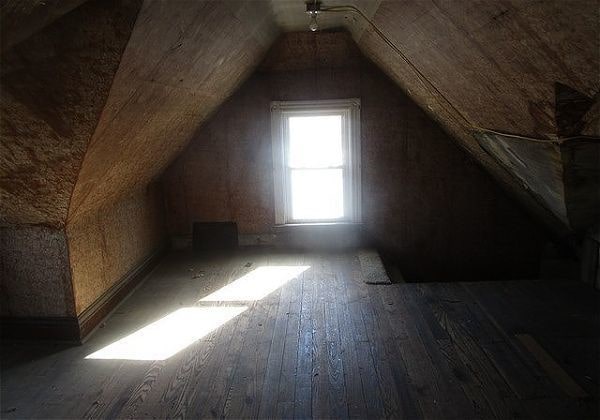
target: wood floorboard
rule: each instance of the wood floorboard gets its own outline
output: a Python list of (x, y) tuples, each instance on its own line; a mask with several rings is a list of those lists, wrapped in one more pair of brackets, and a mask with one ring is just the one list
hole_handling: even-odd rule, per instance
[[(170, 254), (138, 290), (114, 312), (83, 346), (71, 347), (48, 343), (2, 342), (0, 418), (429, 418), (433, 419), (598, 418), (600, 323), (597, 292), (580, 283), (527, 281), (369, 285), (364, 283), (358, 258), (353, 251), (329, 253), (289, 252), (264, 249), (248, 249), (233, 253), (208, 256)], [(211, 313), (233, 307), (246, 309), (161, 360), (147, 360), (129, 351), (127, 358), (94, 359), (85, 357), (181, 309), (200, 308)], [(265, 296), (255, 299), (253, 286), (231, 298), (204, 299), (212, 293), (241, 287), (237, 281), (257, 269), (274, 269), (291, 266), (304, 266), (308, 269), (280, 284)], [(565, 374), (590, 395), (579, 399), (564, 391)], [(193, 333), (201, 320), (183, 321), (176, 334)], [(516, 338), (518, 334), (525, 334), (539, 346), (535, 355)], [(540, 365), (539, 354), (544, 354), (545, 369)]]
[(381, 301), (379, 292), (384, 286), (368, 289), (369, 299), (370, 304), (373, 308), (373, 313), (376, 319), (376, 327), (382, 349), (382, 354), (384, 354), (385, 362), (389, 367), (395, 386), (398, 397), (398, 406), (401, 418), (424, 418), (425, 414), (417, 402), (418, 390), (411, 382), (406, 367), (406, 363), (399, 350), (385, 310)]
[[(312, 411), (312, 398), (313, 354), (313, 323), (312, 319), (313, 297), (312, 289), (313, 291), (314, 275), (310, 269), (302, 273), (301, 280), (301, 295), (297, 354), (296, 357), (296, 362), (294, 407), (294, 418), (310, 418)], [(310, 258), (307, 254), (302, 260), (305, 265), (310, 263)]]
[(523, 410), (518, 400), (504, 379), (483, 350), (482, 344), (489, 341), (489, 336), (485, 336), (484, 341), (478, 341), (477, 337), (481, 339), (481, 334), (474, 335), (473, 330), (468, 321), (469, 317), (466, 306), (459, 300), (448, 300), (446, 290), (442, 290), (443, 299), (438, 300), (436, 307), (436, 314), (441, 324), (447, 331), (452, 341), (450, 348), (454, 349), (460, 361), (470, 369), (473, 378), (483, 391), (486, 400), (497, 418), (515, 418), (522, 414)]
[(330, 411), (334, 417), (339, 418), (348, 417), (348, 407), (347, 396), (344, 378), (344, 370), (342, 362), (342, 352), (340, 334), (340, 328), (338, 320), (338, 304), (342, 302), (336, 290), (337, 278), (337, 273), (333, 268), (333, 264), (335, 257), (331, 256), (330, 258), (325, 259), (325, 271), (322, 275), (322, 283), (325, 289), (325, 332), (327, 355), (327, 370)]
[[(381, 288), (380, 295), (384, 310), (387, 314), (390, 327), (393, 332), (397, 348), (405, 363), (410, 382), (417, 392), (417, 402), (426, 418), (472, 418), (476, 416), (464, 393), (460, 389), (447, 364), (440, 354), (435, 338), (418, 307), (410, 303), (407, 294), (400, 295)], [(397, 320), (404, 320), (400, 324)]]
[(328, 387), (327, 350), (325, 323), (325, 301), (323, 279), (319, 274), (322, 270), (323, 262), (323, 258), (315, 255), (311, 260), (311, 269), (313, 276), (313, 348), (312, 352), (313, 362), (312, 382), (311, 386), (312, 402), (312, 416), (319, 418), (324, 417), (331, 412), (330, 405), (330, 393)]
[(355, 260), (348, 264), (344, 264), (344, 271), (348, 270), (347, 276), (344, 280), (346, 287), (346, 297), (348, 300), (347, 308), (349, 312), (349, 317), (352, 323), (352, 329), (354, 333), (354, 343), (356, 351), (357, 364), (366, 413), (368, 418), (381, 418), (385, 416), (384, 404), (375, 366), (375, 362), (370, 347), (360, 304), (360, 300), (359, 287), (362, 287), (362, 280), (360, 277), (359, 270)]
[[(383, 335), (387, 335), (388, 332), (381, 329), (384, 326), (379, 323), (376, 315), (375, 308), (372, 304), (370, 295), (367, 289), (361, 289), (360, 292), (361, 309), (365, 323), (369, 345), (379, 386), (379, 390), (382, 398), (385, 417), (392, 418), (408, 418), (407, 413), (403, 413), (402, 406), (405, 401), (401, 398), (394, 375), (392, 368), (399, 365), (403, 362), (395, 354), (394, 359), (389, 360)], [(402, 388), (403, 384), (401, 382), (397, 384)]]
[(351, 267), (347, 267), (344, 259), (337, 258), (334, 262), (334, 270), (336, 274), (335, 280), (335, 294), (337, 297), (336, 302), (341, 302), (337, 306), (337, 310), (341, 351), (341, 357), (344, 375), (344, 383), (347, 397), (348, 415), (351, 418), (355, 418), (362, 419), (367, 417), (367, 410), (365, 404), (360, 372), (356, 347), (355, 343), (357, 339), (353, 322), (349, 312), (349, 304), (347, 291)]

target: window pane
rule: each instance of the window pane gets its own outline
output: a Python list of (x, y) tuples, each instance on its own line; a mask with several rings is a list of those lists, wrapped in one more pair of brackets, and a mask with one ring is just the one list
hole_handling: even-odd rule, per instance
[(333, 116), (315, 116), (289, 117), (289, 157), (288, 164), (290, 167), (311, 168), (334, 166), (341, 166), (343, 162), (342, 145), (342, 119), (341, 115), (335, 115)]
[(299, 169), (291, 170), (291, 184), (292, 218), (296, 220), (321, 220), (338, 219), (344, 217), (343, 177), (342, 169), (309, 169), (305, 170)]

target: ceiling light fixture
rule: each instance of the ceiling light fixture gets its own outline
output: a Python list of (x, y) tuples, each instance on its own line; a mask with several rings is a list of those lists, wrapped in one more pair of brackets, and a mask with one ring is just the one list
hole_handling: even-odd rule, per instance
[(309, 29), (313, 32), (317, 31), (318, 29), (317, 15), (321, 12), (320, 4), (321, 3), (315, 0), (316, 1), (306, 3), (306, 13), (310, 15)]

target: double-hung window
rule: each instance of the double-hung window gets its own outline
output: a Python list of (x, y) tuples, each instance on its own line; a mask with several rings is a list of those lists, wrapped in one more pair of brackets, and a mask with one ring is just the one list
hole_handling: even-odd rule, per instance
[(272, 121), (276, 224), (360, 222), (360, 99), (355, 99), (339, 100), (284, 102), (272, 102)]

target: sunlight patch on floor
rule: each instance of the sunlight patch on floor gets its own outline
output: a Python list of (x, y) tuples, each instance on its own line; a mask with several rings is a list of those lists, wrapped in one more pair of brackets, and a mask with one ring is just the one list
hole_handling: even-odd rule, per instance
[(183, 308), (173, 312), (161, 319), (87, 356), (86, 359), (114, 359), (137, 360), (164, 360), (172, 356), (208, 334), (243, 312), (249, 308), (243, 306), (234, 307), (191, 307)]
[[(246, 310), (248, 306), (194, 306), (179, 309), (123, 338), (87, 356), (86, 359), (146, 360), (164, 360), (169, 358), (223, 325)], [(262, 299), (302, 273), (311, 266), (263, 266), (256, 269), (198, 301), (198, 305), (204, 302), (233, 302), (256, 301)]]
[(254, 301), (262, 299), (286, 283), (307, 270), (311, 266), (263, 266), (256, 269), (209, 295), (201, 299), (200, 302), (229, 301)]

